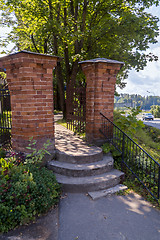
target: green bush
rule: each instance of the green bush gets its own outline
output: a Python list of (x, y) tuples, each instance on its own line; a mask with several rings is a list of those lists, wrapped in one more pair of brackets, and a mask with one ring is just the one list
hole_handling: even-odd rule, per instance
[(26, 223), (34, 219), (35, 216), (45, 212), (58, 202), (60, 191), (60, 186), (56, 181), (55, 177), (52, 172), (44, 168), (39, 169), (36, 165), (30, 166), (20, 165), (18, 166), (13, 166), (10, 170), (5, 172), (5, 174), (1, 174), (0, 183), (0, 232), (6, 232), (11, 229), (12, 229), (19, 225)]
[[(126, 133), (140, 146), (158, 162), (160, 163), (160, 130), (149, 126), (146, 126), (132, 114), (134, 110), (133, 110), (130, 116), (126, 117), (122, 115), (117, 110), (114, 114), (114, 123), (120, 127)], [(132, 146), (128, 142), (125, 146), (124, 158), (128, 166), (131, 166), (132, 171), (136, 173), (137, 172), (138, 177), (142, 180), (147, 188), (151, 190), (152, 193), (156, 195), (158, 192), (158, 186), (159, 185), (155, 184), (158, 174), (158, 169), (156, 169), (151, 159), (147, 157), (142, 152), (141, 154)], [(134, 175), (127, 167), (122, 161), (122, 157), (120, 153), (110, 144), (106, 144), (101, 148), (105, 151), (106, 150), (111, 152), (115, 161), (114, 164), (115, 168), (120, 169), (122, 168), (125, 173), (125, 180), (124, 184), (126, 184), (130, 189), (130, 187), (140, 194), (148, 200), (155, 204), (155, 200), (148, 192)], [(138, 154), (136, 156), (136, 150)], [(131, 156), (131, 158), (128, 157)], [(121, 139), (122, 141), (122, 136)]]
[(48, 147), (52, 144), (51, 143), (48, 139), (46, 143), (45, 142), (42, 148), (38, 150), (36, 149), (36, 145), (37, 141), (32, 138), (29, 140), (30, 142), (28, 147), (25, 147), (32, 152), (30, 153), (26, 156), (25, 163), (30, 164), (37, 164), (41, 163), (45, 155), (45, 154), (49, 154), (49, 155), (51, 154), (47, 151)]
[[(52, 172), (45, 168), (40, 165), (40, 158), (42, 161), (41, 154), (43, 157), (45, 151), (42, 152), (40, 151), (37, 152), (37, 158), (35, 149), (33, 149), (34, 154), (32, 155), (28, 155), (26, 161), (23, 154), (19, 154), (11, 153), (7, 155), (8, 157), (0, 159), (0, 232), (6, 232), (20, 225), (27, 223), (32, 220), (37, 216), (44, 213), (57, 203), (59, 199), (61, 190), (60, 186), (57, 182), (55, 177)], [(33, 160), (35, 160), (35, 158), (39, 160), (34, 164)], [(30, 160), (28, 157), (30, 156)]]
[(149, 126), (145, 126), (141, 120), (137, 120), (136, 116), (139, 112), (139, 108), (138, 110), (132, 109), (131, 114), (127, 117), (123, 116), (120, 111), (114, 111), (114, 123), (129, 136), (139, 145), (149, 154), (157, 161), (160, 163), (160, 137), (160, 130)]
[(6, 155), (6, 151), (2, 148), (0, 148), (0, 158), (4, 158)]
[(126, 118), (125, 113), (126, 112), (114, 111), (114, 123), (123, 131), (131, 137), (133, 138), (136, 132), (143, 128), (145, 126), (141, 120), (137, 120), (136, 116), (141, 112), (140, 108), (138, 107), (137, 109), (133, 108), (128, 108), (130, 109), (130, 113)]
[(160, 116), (160, 106), (158, 105), (152, 105), (151, 108), (151, 112), (154, 116), (155, 118), (159, 118)]

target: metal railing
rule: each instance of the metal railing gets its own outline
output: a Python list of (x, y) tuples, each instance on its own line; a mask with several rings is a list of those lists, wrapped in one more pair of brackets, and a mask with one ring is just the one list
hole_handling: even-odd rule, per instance
[(75, 132), (76, 133), (83, 133), (85, 132), (86, 120), (86, 83), (76, 82), (77, 81), (69, 83), (66, 90), (66, 114), (67, 128)]
[(158, 200), (160, 197), (160, 164), (154, 159), (143, 149), (117, 126), (114, 123), (101, 113), (100, 114), (102, 118), (102, 122), (100, 131), (104, 136), (107, 142), (111, 143), (121, 154), (121, 158), (122, 158), (121, 162), (122, 170), (123, 172), (123, 166), (125, 163), (125, 165), (139, 181), (153, 197), (154, 199)]
[(0, 146), (2, 146), (6, 144), (10, 144), (11, 140), (11, 123), (12, 119), (11, 114), (10, 94), (10, 93), (8, 89), (0, 89)]

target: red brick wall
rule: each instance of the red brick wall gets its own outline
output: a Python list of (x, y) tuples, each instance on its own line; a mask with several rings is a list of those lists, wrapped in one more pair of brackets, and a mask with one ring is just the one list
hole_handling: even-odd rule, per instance
[(116, 78), (117, 74), (121, 68), (122, 64), (118, 63), (114, 63), (100, 62), (101, 61), (95, 62), (91, 62), (87, 61), (81, 63), (82, 67), (82, 69), (86, 77), (86, 81), (87, 85), (86, 90), (86, 136), (88, 141), (93, 142), (97, 142), (104, 137), (102, 135), (99, 131), (99, 130), (101, 126), (101, 119), (100, 112), (101, 112), (107, 117), (112, 120), (113, 120), (114, 101), (114, 97)]
[(39, 54), (30, 53), (24, 51), (5, 57), (0, 59), (0, 66), (6, 67), (7, 79), (11, 96), (12, 122), (12, 145), (15, 150), (22, 151), (26, 151), (26, 147), (28, 144), (28, 139), (32, 137), (37, 140), (37, 148), (40, 148), (47, 139), (50, 139), (54, 141), (54, 125), (53, 102), (53, 78), (52, 73), (53, 69), (57, 64), (58, 58), (50, 56)]

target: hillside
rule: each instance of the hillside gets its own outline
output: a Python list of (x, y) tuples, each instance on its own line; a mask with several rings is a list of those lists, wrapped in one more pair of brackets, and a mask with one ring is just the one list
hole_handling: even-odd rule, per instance
[(136, 94), (128, 95), (130, 94), (120, 94), (119, 96), (115, 96), (114, 103), (115, 101), (115, 108), (124, 107), (135, 107), (139, 106), (144, 110), (148, 110), (150, 109), (152, 105), (159, 105), (160, 107), (160, 97), (158, 96), (148, 96), (144, 97), (140, 95)]

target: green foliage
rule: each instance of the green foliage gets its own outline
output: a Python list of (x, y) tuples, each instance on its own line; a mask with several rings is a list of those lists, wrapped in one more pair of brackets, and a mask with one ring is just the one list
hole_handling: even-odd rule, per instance
[(104, 143), (106, 144), (103, 144), (101, 148), (102, 148), (103, 152), (106, 154), (110, 152), (111, 148), (109, 144), (108, 143)]
[(110, 152), (112, 155), (115, 161), (114, 166), (115, 164), (115, 167), (119, 169), (119, 164), (117, 163), (121, 163), (121, 154), (113, 145), (109, 143), (106, 143), (101, 146), (101, 147), (104, 153), (106, 154)]
[(145, 125), (145, 129), (144, 129), (147, 134), (152, 138), (153, 142), (158, 143), (160, 144), (160, 129), (155, 128), (147, 125)]
[[(125, 145), (125, 149), (124, 153), (123, 158), (127, 166), (122, 162), (122, 155), (111, 145), (104, 144), (103, 148), (109, 150), (112, 154), (115, 161), (114, 166), (118, 169), (122, 169), (125, 173), (126, 179), (124, 183), (130, 188), (134, 189), (135, 191), (139, 193), (147, 199), (155, 204), (155, 200), (148, 192), (139, 181), (132, 173), (127, 167), (128, 165), (132, 170), (139, 178), (139, 179), (143, 181), (145, 185), (151, 192), (157, 196), (158, 190), (158, 180), (159, 170), (157, 166), (152, 159), (148, 157), (148, 155), (140, 151), (134, 146), (127, 141)], [(139, 120), (135, 120), (135, 116), (137, 115), (139, 110), (136, 112), (134, 108), (130, 114), (131, 116), (126, 117), (122, 115), (122, 118), (124, 121), (116, 121), (121, 119), (121, 113), (119, 112), (115, 112), (114, 115), (116, 119), (115, 122), (118, 122), (127, 134), (133, 139), (148, 153), (158, 162), (160, 163), (160, 130), (149, 126), (142, 125), (138, 123)], [(131, 129), (128, 125), (128, 130), (126, 126), (126, 121), (128, 123), (128, 117), (130, 121), (134, 120), (133, 121), (133, 127), (131, 122)], [(135, 121), (137, 121), (137, 127), (135, 129)], [(132, 127), (134, 131), (130, 134)], [(125, 121), (124, 118), (127, 118), (127, 120)]]
[[(143, 51), (149, 48), (149, 44), (157, 42), (156, 38), (159, 33), (158, 24), (158, 18), (146, 12), (145, 9), (150, 7), (155, 4), (159, 6), (159, 1), (148, 1), (144, 0), (138, 1), (123, 1), (119, 0), (115, 1), (108, 0), (92, 1), (83, 0), (63, 1), (55, 1), (51, 0), (47, 1), (27, 0), (0, 0), (0, 6), (3, 11), (1, 23), (3, 25), (13, 26), (12, 32), (8, 35), (8, 39), (15, 43), (19, 50), (25, 49), (42, 53), (46, 53), (60, 55), (64, 57), (64, 61), (61, 63), (64, 74), (66, 82), (77, 74), (77, 67), (78, 61), (91, 58), (100, 57), (105, 57), (124, 61), (125, 65), (124, 70), (134, 68), (137, 70), (143, 69), (149, 61), (157, 60), (157, 57), (150, 53), (146, 55)], [(3, 42), (1, 39), (1, 45), (7, 44), (6, 38)], [(128, 74), (122, 72), (124, 79)], [(121, 84), (121, 80), (117, 83)]]
[(6, 155), (6, 151), (2, 148), (0, 148), (0, 158), (4, 158)]
[(129, 70), (133, 68), (138, 71), (144, 69), (148, 61), (157, 61), (158, 57), (151, 53), (144, 52), (149, 48), (150, 44), (156, 43), (159, 32), (158, 24), (159, 18), (146, 12), (145, 10), (155, 4), (159, 6), (159, 1), (152, 1), (140, 0), (142, 1), (102, 0), (96, 1), (78, 0), (66, 1), (62, 0), (56, 1), (50, 0), (46, 1), (34, 0), (0, 0), (1, 18), (0, 24), (4, 26), (6, 25), (12, 27), (12, 31), (8, 34), (7, 38), (0, 39), (0, 46), (7, 46), (9, 41), (15, 44), (15, 49), (20, 50), (26, 50), (34, 52), (62, 56), (63, 60), (56, 66), (54, 81), (54, 87), (56, 94), (58, 100), (55, 105), (58, 110), (62, 110), (65, 118), (66, 111), (64, 86), (68, 87), (68, 84), (76, 79), (80, 69), (78, 62), (83, 60), (104, 57), (110, 59), (116, 59), (125, 63), (118, 75), (116, 84), (122, 88), (127, 84), (123, 81), (128, 77)]
[(144, 128), (137, 132), (136, 133), (136, 142), (145, 150), (157, 161), (160, 163), (160, 130), (149, 126), (145, 126)]
[(152, 127), (146, 126), (145, 126), (141, 120), (137, 120), (136, 115), (139, 114), (139, 107), (137, 110), (133, 109), (128, 117), (126, 117), (122, 114), (124, 113), (119, 111), (114, 111), (114, 123), (127, 134), (139, 145), (153, 157), (156, 161), (160, 162), (160, 136), (160, 130)]
[(54, 115), (59, 114), (59, 113), (62, 114), (62, 111), (56, 110), (54, 108)]
[(144, 199), (145, 199), (153, 204), (155, 207), (160, 208), (160, 200), (156, 201), (148, 192), (138, 180), (138, 179), (134, 177), (131, 173), (132, 172), (128, 172), (125, 176), (125, 181), (122, 183), (128, 187), (128, 193), (132, 191), (133, 191), (144, 197)]
[(0, 161), (0, 175), (4, 176), (5, 178), (9, 178), (8, 174), (10, 170), (13, 166), (13, 162), (9, 159), (9, 161), (8, 161), (3, 158), (1, 158)]
[[(134, 138), (139, 145), (150, 154), (153, 158), (159, 162), (160, 162), (160, 145), (158, 139), (155, 141), (153, 138), (152, 133), (154, 128), (149, 131), (148, 130), (147, 131), (148, 127), (143, 127), (145, 128), (141, 129), (135, 133), (135, 137)], [(160, 132), (159, 131), (155, 129), (154, 131), (156, 132)]]
[(35, 218), (35, 216), (45, 212), (50, 208), (57, 203), (59, 196), (60, 192), (60, 188), (56, 181), (55, 176), (48, 170), (44, 168), (40, 169), (34, 166), (18, 165), (20, 166), (13, 166), (9, 174), (9, 178), (6, 179), (5, 177), (1, 176), (0, 181), (0, 232), (6, 232), (9, 230), (14, 228), (19, 225), (26, 223)]
[(5, 84), (6, 78), (6, 73), (4, 72), (0, 72), (0, 80), (2, 83), (0, 84), (2, 88), (3, 83), (4, 85)]
[(8, 154), (5, 159), (3, 158), (0, 159), (0, 232), (6, 232), (20, 225), (27, 223), (32, 220), (38, 215), (45, 212), (57, 203), (60, 196), (60, 186), (57, 182), (55, 177), (52, 172), (43, 167), (39, 166), (44, 156), (47, 152), (47, 148), (49, 143), (44, 144), (43, 149), (37, 151), (34, 147), (36, 143), (34, 141), (30, 143), (29, 149), (33, 151), (24, 160), (24, 156), (19, 154), (13, 153)]
[(41, 149), (37, 150), (36, 146), (35, 148), (37, 142), (35, 139), (34, 141), (32, 137), (29, 141), (30, 141), (28, 148), (27, 146), (26, 148), (32, 152), (29, 154), (27, 154), (25, 163), (28, 164), (34, 164), (41, 163), (43, 158), (44, 158), (45, 154), (49, 154), (49, 155), (51, 154), (47, 151), (47, 147), (48, 149), (49, 145), (51, 145), (50, 141), (48, 139), (46, 143), (44, 143), (43, 147)]
[[(1, 89), (6, 87), (4, 86), (7, 85), (6, 73), (4, 72), (0, 72), (0, 87)], [(1, 44), (0, 43), (0, 45), (1, 45)], [(1, 69), (0, 68), (0, 70), (1, 70)]]
[(125, 117), (124, 112), (114, 111), (114, 123), (123, 131), (128, 134), (129, 134), (129, 136), (133, 137), (135, 133), (144, 127), (144, 125), (142, 121), (141, 120), (137, 120), (136, 116), (141, 112), (140, 107), (137, 108), (128, 108), (130, 111), (130, 115), (129, 113), (127, 117)]
[(115, 96), (115, 107), (122, 109), (122, 108), (126, 108), (128, 106), (136, 107), (139, 106), (142, 108), (140, 109), (149, 110), (152, 106), (153, 105), (160, 105), (160, 97), (158, 96), (146, 96), (142, 97), (141, 95), (135, 94), (130, 94), (132, 95), (126, 94), (120, 94), (119, 96)]
[[(143, 186), (139, 181), (126, 166), (126, 165), (122, 163), (122, 157), (121, 153), (114, 148), (113, 145), (108, 144), (104, 144), (103, 146), (104, 150), (105, 148), (109, 148), (112, 155), (114, 159), (114, 167), (125, 172), (125, 179), (123, 183), (125, 185), (128, 187), (128, 190), (121, 193), (118, 193), (118, 195), (124, 195), (131, 192), (133, 190), (141, 195), (146, 199), (151, 202), (158, 207), (157, 202), (149, 193)], [(125, 162), (129, 165), (130, 165), (133, 172), (137, 173), (137, 174), (139, 178), (145, 180), (144, 184), (152, 191), (150, 192), (157, 194), (158, 188), (158, 187), (155, 183), (155, 177), (154, 173), (156, 173), (157, 180), (158, 178), (158, 172), (155, 171), (154, 166), (155, 165), (151, 165), (149, 160), (147, 157), (145, 164), (144, 163), (144, 157), (142, 153), (142, 156), (138, 155), (136, 161), (134, 161), (125, 155), (124, 154)], [(130, 149), (130, 153), (132, 156), (132, 149)], [(151, 174), (150, 176), (150, 171), (153, 171), (153, 175)], [(124, 151), (127, 152), (127, 149)], [(146, 167), (146, 172), (145, 170)]]
[(67, 127), (67, 123), (65, 119), (61, 119), (57, 121), (57, 124), (59, 124), (65, 127), (66, 129)]
[[(75, 135), (76, 134), (85, 140), (86, 135), (85, 132), (80, 133), (77, 131), (76, 130), (76, 124), (78, 124), (78, 121), (75, 121), (74, 128), (72, 131), (74, 131)], [(65, 119), (61, 119), (57, 121), (57, 124), (59, 124), (66, 128), (67, 128), (67, 123)]]
[(155, 105), (151, 106), (151, 112), (154, 116), (156, 118), (160, 118), (160, 106), (158, 105)]

